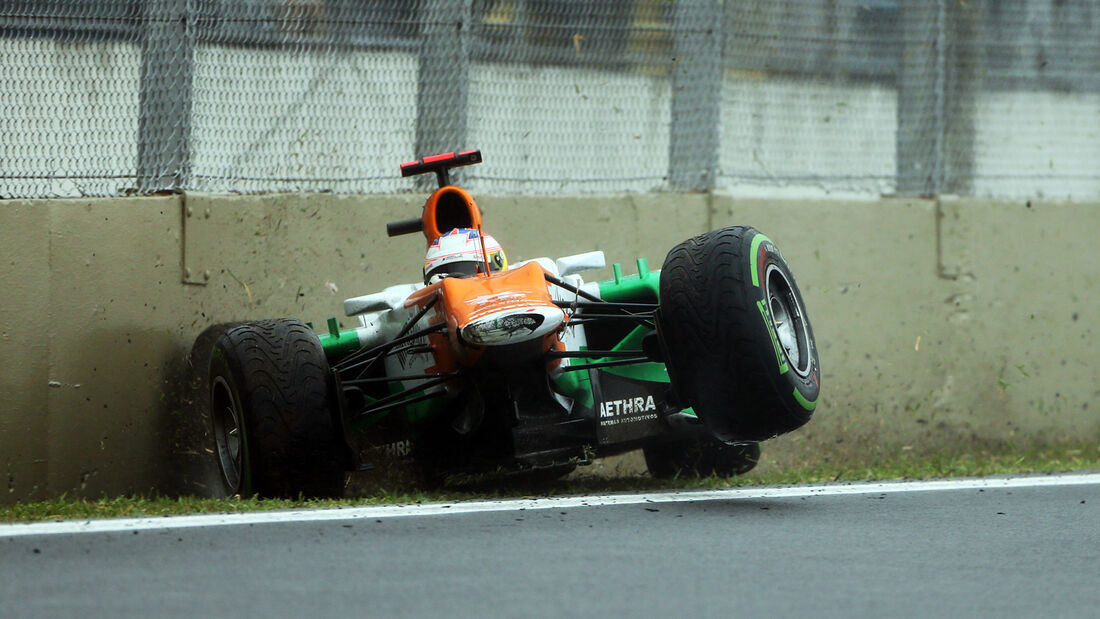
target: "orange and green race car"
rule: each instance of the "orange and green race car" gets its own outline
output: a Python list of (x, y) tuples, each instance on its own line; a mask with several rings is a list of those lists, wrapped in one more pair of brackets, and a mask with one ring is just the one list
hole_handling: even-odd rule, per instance
[(596, 458), (642, 448), (650, 472), (659, 477), (742, 474), (759, 459), (759, 442), (800, 427), (810, 419), (819, 399), (820, 367), (812, 329), (796, 282), (774, 242), (752, 227), (731, 226), (691, 238), (670, 249), (660, 272), (637, 260), (637, 274), (625, 275), (616, 263), (611, 280), (585, 282), (580, 273), (606, 267), (603, 252), (509, 263), (501, 245), (483, 230), (481, 213), (472, 195), (450, 182), (450, 168), (482, 162), (479, 150), (436, 155), (401, 165), (402, 176), (435, 173), (439, 186), (427, 199), (420, 217), (388, 225), (388, 235), (424, 234), (427, 249), (423, 280), (344, 300), (343, 312), (357, 321), (357, 327), (340, 331), (334, 318), (320, 335), (298, 319), (274, 319), (210, 327), (195, 345), (201, 358), (202, 406), (210, 421), (222, 489), (227, 494), (274, 496), (332, 496), (342, 494), (347, 471), (369, 469), (376, 458), (404, 457), (431, 480), (457, 474), (506, 471), (560, 476)]

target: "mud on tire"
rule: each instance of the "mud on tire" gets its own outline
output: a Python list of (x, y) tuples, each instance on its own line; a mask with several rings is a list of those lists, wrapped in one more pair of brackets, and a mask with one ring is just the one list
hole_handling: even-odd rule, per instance
[(820, 370), (813, 333), (799, 289), (776, 244), (752, 227), (732, 226), (698, 236), (677, 245), (668, 253), (661, 272), (658, 328), (674, 390), (684, 406), (691, 407), (715, 437), (726, 443), (764, 440), (798, 428), (810, 419), (819, 396)]
[(308, 326), (297, 320), (279, 319), (233, 325), (224, 329), (214, 342), (209, 365), (209, 406), (217, 459), (226, 493), (278, 497), (334, 497), (343, 494), (345, 472), (338, 458), (340, 444), (334, 420), (328, 380), (328, 365), (318, 338)]

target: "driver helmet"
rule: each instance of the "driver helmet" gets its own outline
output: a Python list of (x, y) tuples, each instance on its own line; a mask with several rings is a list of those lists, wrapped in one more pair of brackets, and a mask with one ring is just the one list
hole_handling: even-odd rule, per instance
[(484, 237), (484, 247), (489, 257), (490, 271), (495, 272), (507, 269), (507, 259), (501, 246), (490, 234), (479, 234), (478, 230), (466, 228), (455, 228), (434, 240), (428, 247), (424, 267), (424, 280), (426, 284), (434, 275), (469, 276), (484, 272), (485, 264), (482, 252), (482, 237)]

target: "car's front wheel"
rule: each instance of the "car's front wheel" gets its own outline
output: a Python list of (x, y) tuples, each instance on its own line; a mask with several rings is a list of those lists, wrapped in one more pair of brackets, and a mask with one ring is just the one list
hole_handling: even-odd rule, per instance
[(820, 387), (820, 368), (813, 332), (800, 291), (776, 244), (752, 227), (731, 226), (689, 239), (668, 252), (660, 277), (660, 305), (657, 324), (673, 387), (683, 406), (692, 408), (715, 437), (726, 443), (760, 441), (795, 429), (808, 422), (817, 405)]

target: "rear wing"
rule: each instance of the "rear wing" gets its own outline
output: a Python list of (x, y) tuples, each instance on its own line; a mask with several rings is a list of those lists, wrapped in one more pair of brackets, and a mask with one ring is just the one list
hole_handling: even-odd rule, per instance
[(482, 163), (481, 150), (470, 150), (456, 153), (452, 152), (429, 156), (419, 160), (400, 164), (402, 178), (432, 172), (436, 173), (439, 187), (450, 185), (449, 168)]

